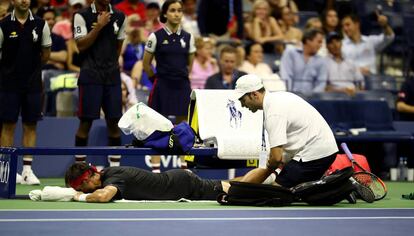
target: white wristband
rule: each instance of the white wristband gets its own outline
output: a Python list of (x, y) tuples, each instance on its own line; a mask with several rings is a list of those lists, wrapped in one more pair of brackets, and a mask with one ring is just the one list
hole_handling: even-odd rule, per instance
[(86, 197), (91, 194), (81, 194), (78, 199), (79, 202), (86, 202)]

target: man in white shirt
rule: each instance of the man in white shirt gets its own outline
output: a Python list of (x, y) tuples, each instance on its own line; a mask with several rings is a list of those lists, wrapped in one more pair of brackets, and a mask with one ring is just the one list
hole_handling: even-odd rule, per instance
[(346, 93), (351, 96), (353, 96), (357, 90), (361, 90), (363, 83), (363, 76), (356, 65), (351, 61), (343, 58), (341, 50), (342, 46), (341, 37), (338, 33), (334, 32), (330, 32), (326, 37), (327, 46), (329, 53), (327, 57), (328, 76), (328, 80), (327, 84), (326, 91), (331, 92), (342, 92)]
[(372, 35), (366, 36), (361, 34), (360, 27), (360, 21), (358, 17), (354, 15), (345, 16), (342, 21), (343, 31), (347, 37), (343, 40), (342, 53), (345, 59), (348, 59), (354, 62), (359, 68), (363, 75), (377, 74), (376, 61), (376, 53), (381, 51), (394, 40), (394, 33), (391, 27), (389, 26), (387, 17), (377, 13), (378, 24), (383, 28), (383, 33), (379, 35)]
[(270, 93), (265, 90), (261, 79), (253, 74), (249, 74), (241, 77), (236, 83), (236, 90), (237, 97), (243, 106), (254, 112), (258, 110), (263, 110), (264, 114), (264, 127), (268, 134), (270, 146), (270, 153), (267, 164), (267, 168), (258, 168), (251, 171), (244, 176), (242, 180), (243, 182), (261, 183), (278, 168), (284, 167), (276, 179), (276, 183), (285, 187), (291, 187), (304, 182), (316, 180), (320, 178), (332, 163), (335, 159), (336, 153), (338, 150), (334, 136), (328, 124), (315, 108), (298, 96), (292, 93), (286, 92), (278, 92)]

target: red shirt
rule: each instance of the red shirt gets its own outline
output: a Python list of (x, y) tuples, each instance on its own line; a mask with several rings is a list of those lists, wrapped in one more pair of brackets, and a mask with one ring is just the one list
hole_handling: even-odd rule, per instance
[(131, 4), (126, 0), (123, 1), (115, 5), (115, 9), (116, 8), (121, 11), (128, 16), (132, 14), (137, 14), (140, 16), (141, 20), (145, 20), (146, 19), (145, 10), (145, 4), (141, 2), (139, 2), (135, 4)]

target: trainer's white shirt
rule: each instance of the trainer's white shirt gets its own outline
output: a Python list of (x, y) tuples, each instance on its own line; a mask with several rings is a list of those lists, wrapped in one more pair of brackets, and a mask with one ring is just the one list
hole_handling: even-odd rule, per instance
[(279, 146), (283, 146), (284, 154), (284, 158), (291, 159), (298, 161), (302, 160), (304, 162), (315, 160), (328, 156), (338, 151), (337, 145), (332, 131), (327, 123), (317, 110), (304, 100), (295, 94), (288, 92), (266, 92), (264, 98), (263, 105), (263, 109), (265, 117), (265, 128), (268, 134), (270, 148)]

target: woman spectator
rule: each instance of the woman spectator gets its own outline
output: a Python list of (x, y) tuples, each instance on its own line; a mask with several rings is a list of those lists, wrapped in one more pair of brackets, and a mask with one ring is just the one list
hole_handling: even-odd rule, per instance
[[(163, 28), (156, 31), (149, 36), (145, 49), (143, 61), (144, 70), (154, 82), (148, 103), (150, 107), (166, 117), (174, 117), (176, 123), (187, 119), (187, 115), (190, 98), (191, 89), (189, 77), (194, 56), (195, 49), (193, 36), (180, 28), (183, 15), (183, 3), (179, 0), (166, 0), (161, 9), (160, 21), (165, 24)], [(160, 172), (160, 156), (151, 160), (153, 171)], [(150, 64), (154, 58), (157, 62), (157, 73), (156, 75)], [(181, 164), (186, 163), (182, 161)]]
[(248, 37), (249, 38), (258, 43), (262, 44), (266, 53), (275, 53), (275, 43), (280, 40), (284, 40), (284, 36), (277, 22), (274, 17), (270, 15), (270, 10), (268, 2), (265, 0), (258, 0), (254, 2), (253, 7), (251, 19), (245, 23), (245, 27)]
[(293, 25), (295, 25), (294, 16), (292, 12), (289, 7), (283, 7), (281, 11), (280, 19), (279, 22), (281, 30), (284, 35), (284, 39), (285, 43), (290, 44), (297, 45), (301, 45), (302, 33), (302, 31), (298, 28)]
[(278, 75), (273, 73), (273, 72), (269, 65), (263, 62), (263, 49), (261, 45), (262, 44), (254, 43), (246, 46), (245, 53), (246, 51), (246, 59), (243, 63), (239, 70), (244, 72), (248, 74), (254, 74), (258, 76), (263, 79), (263, 82), (267, 90), (272, 91), (279, 91), (286, 90), (285, 84), (283, 83)]
[(201, 38), (197, 38), (195, 42), (196, 50), (195, 59), (193, 63), (192, 69), (190, 74), (191, 86), (192, 89), (204, 89), (205, 84), (208, 77), (218, 72), (218, 67), (216, 59), (213, 57), (214, 43), (212, 39), (205, 37)]
[(322, 18), (323, 29), (326, 35), (327, 35), (332, 32), (340, 33), (340, 27), (339, 22), (338, 15), (335, 9), (328, 9), (323, 13)]

